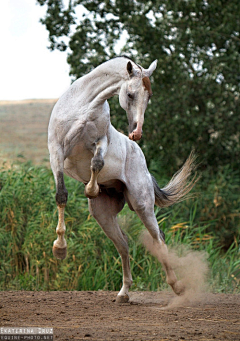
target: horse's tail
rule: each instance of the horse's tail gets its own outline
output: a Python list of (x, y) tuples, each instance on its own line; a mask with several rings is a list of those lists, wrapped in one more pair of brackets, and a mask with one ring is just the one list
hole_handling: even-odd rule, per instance
[(196, 158), (193, 151), (189, 156), (182, 168), (175, 174), (167, 185), (162, 189), (160, 189), (155, 178), (152, 175), (153, 186), (154, 184), (155, 200), (155, 204), (160, 207), (167, 207), (193, 196), (187, 195), (191, 190), (195, 184), (198, 180), (196, 173), (190, 181), (191, 175), (195, 168), (195, 162)]

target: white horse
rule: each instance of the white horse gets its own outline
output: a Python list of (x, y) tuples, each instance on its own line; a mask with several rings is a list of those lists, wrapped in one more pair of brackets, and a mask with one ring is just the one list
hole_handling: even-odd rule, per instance
[[(122, 258), (123, 278), (123, 285), (117, 297), (117, 302), (128, 302), (128, 292), (132, 282), (129, 260), (127, 237), (120, 228), (117, 221), (117, 215), (127, 201), (131, 210), (135, 211), (152, 236), (153, 242), (157, 244), (162, 255), (162, 264), (165, 270), (168, 284), (172, 286), (175, 293), (179, 294), (183, 289), (169, 263), (167, 248), (164, 239), (164, 234), (159, 229), (154, 212), (154, 203), (163, 208), (181, 200), (192, 188), (193, 183), (188, 181), (193, 165), (193, 159), (191, 155), (180, 172), (176, 174), (165, 188), (160, 189), (155, 180), (149, 173), (144, 156), (139, 146), (133, 141), (141, 138), (145, 112), (148, 101), (152, 94), (149, 78), (156, 67), (156, 60), (152, 63), (148, 69), (144, 69), (126, 57), (117, 57), (102, 64), (88, 74), (75, 81), (64, 95), (59, 99), (54, 108), (49, 122), (48, 143), (50, 155), (50, 161), (56, 184), (56, 199), (59, 216), (58, 225), (56, 231), (58, 236), (53, 245), (53, 255), (60, 259), (65, 259), (67, 251), (67, 245), (64, 236), (66, 228), (64, 221), (64, 209), (67, 202), (67, 192), (64, 182), (63, 173), (85, 184), (85, 194), (89, 199), (89, 210), (108, 237), (112, 240)], [(110, 113), (107, 99), (118, 93), (121, 107), (127, 112), (129, 124), (129, 138), (115, 130), (110, 121)]]

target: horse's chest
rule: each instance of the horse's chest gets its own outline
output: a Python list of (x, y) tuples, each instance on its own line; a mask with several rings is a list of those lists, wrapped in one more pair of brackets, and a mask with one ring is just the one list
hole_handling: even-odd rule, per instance
[(83, 182), (85, 183), (89, 181), (91, 173), (90, 171), (91, 161), (93, 154), (90, 150), (86, 149), (85, 145), (83, 142), (76, 145), (69, 156), (64, 162), (64, 169), (65, 173), (79, 181)]

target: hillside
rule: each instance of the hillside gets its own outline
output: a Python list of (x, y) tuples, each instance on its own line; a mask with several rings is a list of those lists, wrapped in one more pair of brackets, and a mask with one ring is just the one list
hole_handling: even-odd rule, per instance
[(0, 101), (0, 164), (6, 163), (8, 164), (15, 160), (32, 160), (34, 164), (47, 164), (49, 159), (47, 144), (47, 128), (50, 115), (53, 107), (57, 99), (45, 99), (41, 100), (8, 101)]

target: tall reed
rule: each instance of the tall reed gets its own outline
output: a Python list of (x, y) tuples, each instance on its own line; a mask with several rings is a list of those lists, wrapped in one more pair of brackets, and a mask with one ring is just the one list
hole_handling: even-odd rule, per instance
[[(69, 197), (65, 215), (67, 229), (66, 234), (68, 245), (68, 257), (63, 261), (56, 260), (52, 254), (52, 244), (56, 237), (57, 211), (55, 200), (55, 186), (51, 171), (44, 167), (33, 166), (29, 163), (13, 165), (10, 169), (2, 169), (0, 173), (0, 290), (18, 289), (31, 290), (119, 290), (122, 279), (121, 260), (114, 246), (94, 220), (89, 214), (87, 200), (83, 195), (84, 191), (83, 185), (70, 178), (66, 177), (65, 181), (69, 192)], [(221, 239), (218, 234), (214, 234), (213, 226), (218, 218), (214, 215), (212, 220), (202, 219), (202, 199), (195, 199), (186, 201), (164, 211), (156, 209), (156, 213), (160, 228), (165, 232), (167, 244), (171, 246), (184, 244), (193, 249), (207, 252), (211, 271), (209, 281), (213, 291), (228, 292), (239, 292), (240, 265), (239, 256), (239, 247), (237, 237), (228, 250), (224, 252), (221, 245)], [(132, 290), (160, 290), (166, 287), (165, 275), (159, 263), (144, 248), (138, 240), (143, 227), (136, 215), (125, 206), (123, 210), (119, 215), (119, 221), (129, 238), (131, 265), (134, 281)], [(205, 195), (210, 195), (207, 187)]]

